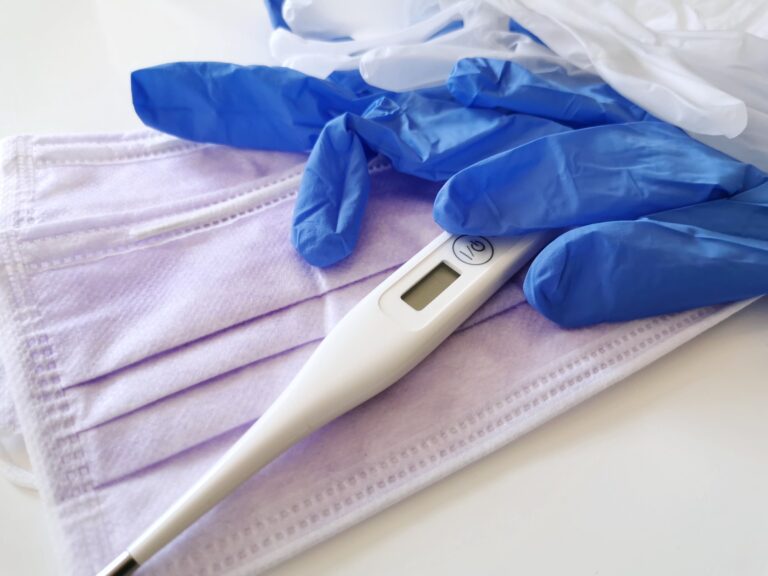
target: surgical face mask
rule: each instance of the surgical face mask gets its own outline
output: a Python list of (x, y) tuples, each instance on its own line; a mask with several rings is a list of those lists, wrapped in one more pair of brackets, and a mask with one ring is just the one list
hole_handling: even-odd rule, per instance
[[(3, 143), (0, 215), (0, 306), (3, 373), (0, 388), (2, 426), (22, 433), (62, 551), (63, 574), (92, 574), (139, 534), (205, 471), (273, 401), (326, 333), (357, 301), (439, 232), (429, 216), (436, 185), (395, 173), (384, 163), (373, 160), (369, 220), (354, 256), (327, 271), (312, 268), (293, 252), (288, 241), (291, 210), (304, 158), (296, 155), (244, 151), (187, 143), (149, 132), (129, 135), (11, 139)], [(739, 305), (581, 330), (562, 330), (535, 313), (523, 300), (520, 276), (506, 286), (424, 362), (398, 384), (296, 445), (210, 512), (141, 569), (146, 575), (254, 574), (291, 557), (498, 448), (654, 360), (734, 312)]]

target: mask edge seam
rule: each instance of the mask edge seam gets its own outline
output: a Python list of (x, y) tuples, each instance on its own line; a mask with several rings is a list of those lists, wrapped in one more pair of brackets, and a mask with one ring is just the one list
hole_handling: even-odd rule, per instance
[[(80, 518), (90, 514), (99, 519), (101, 528), (105, 524), (99, 496), (88, 489), (90, 471), (76, 434), (71, 434), (71, 421), (66, 395), (59, 387), (61, 381), (56, 370), (55, 355), (52, 341), (42, 328), (42, 316), (33, 293), (24, 291), (26, 274), (17, 236), (20, 223), (12, 221), (11, 228), (0, 233), (0, 251), (4, 256), (0, 261), (6, 278), (0, 291), (0, 296), (14, 312), (3, 329), (15, 336), (16, 358), (12, 363), (12, 371), (20, 372), (20, 379), (10, 378), (12, 395), (29, 397), (29, 402), (15, 403), (22, 430), (28, 433), (25, 437), (30, 457), (37, 470), (41, 495), (46, 505), (46, 514), (54, 519), (55, 543), (67, 565), (73, 567), (77, 559), (70, 553), (71, 536), (78, 531), (65, 529), (73, 526), (74, 518), (67, 519), (66, 508), (79, 507)], [(51, 480), (57, 466), (78, 478), (67, 495), (57, 492)], [(105, 533), (92, 526), (84, 545), (104, 548)], [(19, 182), (19, 172), (12, 188), (11, 180), (4, 180), (3, 190), (11, 197), (17, 198)], [(17, 170), (22, 156), (17, 139), (14, 160)], [(15, 220), (15, 214), (11, 212), (6, 217)], [(45, 433), (52, 429), (52, 434), (45, 437)]]

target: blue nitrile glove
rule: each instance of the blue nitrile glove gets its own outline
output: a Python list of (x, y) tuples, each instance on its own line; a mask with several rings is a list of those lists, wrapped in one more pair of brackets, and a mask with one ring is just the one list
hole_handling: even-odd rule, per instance
[[(589, 128), (543, 138), (479, 162), (452, 177), (436, 196), (434, 219), (450, 232), (493, 235), (513, 235), (541, 229), (578, 227), (563, 234), (537, 255), (523, 285), (529, 302), (549, 318), (562, 325), (574, 327), (606, 321), (620, 321), (756, 296), (768, 292), (768, 175), (690, 139), (678, 129), (663, 123), (634, 122)], [(504, 74), (497, 74), (497, 85), (479, 68), (476, 79), (464, 78), (476, 102), (491, 102), (495, 105), (518, 110), (520, 94)], [(638, 220), (626, 220), (652, 214)]]
[[(292, 240), (298, 251), (313, 265), (328, 266), (350, 254), (356, 242), (368, 192), (367, 160), (376, 152), (387, 157), (398, 171), (433, 180), (444, 180), (465, 167), (510, 148), (589, 124), (646, 119), (647, 114), (600, 82), (556, 73), (540, 77), (515, 64), (471, 59), (459, 62), (447, 86), (400, 94), (382, 92), (364, 84), (357, 73), (337, 73), (327, 81), (310, 78), (292, 70), (259, 66), (246, 67), (211, 63), (177, 63), (137, 71), (131, 76), (135, 109), (145, 124), (184, 138), (254, 148), (297, 151), (312, 149), (296, 203)], [(514, 83), (517, 110), (503, 109), (491, 101), (483, 87), (498, 73)]]
[(295, 206), (292, 239), (294, 246), (311, 263), (318, 266), (332, 265), (350, 254), (355, 247), (369, 190), (368, 160), (371, 150), (388, 158), (397, 171), (436, 181), (445, 180), (459, 170), (513, 146), (569, 130), (568, 126), (540, 117), (466, 108), (454, 101), (443, 89), (384, 96), (372, 104), (362, 115), (344, 114), (329, 122), (322, 131), (309, 157)]
[[(359, 116), (352, 114), (342, 115), (326, 125), (310, 155), (295, 208), (292, 238), (294, 246), (311, 263), (321, 266), (334, 264), (351, 253), (356, 243), (369, 188), (365, 149), (370, 149), (389, 158), (398, 171), (432, 180), (443, 180), (460, 170), (509, 149), (543, 140), (551, 143), (575, 128), (600, 123), (636, 121), (650, 118), (647, 113), (592, 76), (568, 76), (554, 66), (550, 74), (537, 76), (515, 63), (468, 58), (457, 63), (445, 88), (428, 89), (409, 94), (389, 94), (376, 101)], [(515, 108), (495, 103), (487, 88), (497, 76), (504, 78)], [(606, 145), (626, 148), (626, 140), (605, 134)], [(671, 138), (689, 140), (678, 129)], [(659, 144), (671, 137), (659, 133)]]
[[(576, 138), (582, 130), (558, 138), (558, 147), (548, 146), (546, 138), (476, 164), (451, 178), (438, 193), (434, 210), (435, 220), (452, 233), (513, 235), (541, 229), (580, 226), (561, 235), (536, 257), (527, 275), (524, 288), (528, 301), (547, 317), (564, 326), (574, 327), (608, 321), (619, 321), (737, 300), (768, 292), (768, 176), (751, 166), (745, 165), (696, 142), (677, 140), (664, 147), (653, 132), (676, 130), (660, 122), (639, 132), (637, 123), (612, 126), (611, 131), (634, 143), (634, 152), (607, 146), (603, 139)], [(658, 178), (659, 170), (669, 171), (665, 181)], [(634, 221), (625, 220), (646, 214), (654, 214)]]
[(663, 212), (633, 221), (619, 221), (594, 224), (566, 232), (542, 251), (531, 266), (524, 284), (527, 300), (547, 317), (564, 326), (575, 327), (607, 321), (622, 321), (744, 299), (768, 293), (768, 183), (729, 198)]
[(285, 68), (262, 66), (247, 66), (210, 62), (186, 62), (161, 65), (135, 71), (130, 77), (134, 108), (141, 120), (149, 126), (188, 140), (224, 144), (237, 147), (297, 152), (309, 152), (326, 123), (345, 112), (360, 114), (371, 104), (387, 92), (369, 86), (355, 73), (339, 73), (331, 76), (332, 80), (322, 80)]
[[(322, 266), (333, 264), (351, 253), (356, 242), (369, 188), (367, 161), (375, 152), (386, 156), (398, 171), (433, 180), (442, 180), (486, 157), (544, 136), (571, 130), (557, 111), (557, 120), (491, 108), (468, 108), (455, 99), (448, 88), (442, 87), (407, 93), (371, 93), (356, 74), (338, 74), (329, 81), (318, 80), (287, 69), (207, 63), (179, 63), (136, 71), (132, 76), (134, 104), (141, 119), (150, 126), (189, 139), (265, 149), (300, 151), (313, 147), (297, 199), (292, 237), (296, 249), (311, 263)], [(533, 83), (540, 81), (521, 68), (519, 73)], [(579, 102), (570, 107), (581, 123)], [(627, 117), (634, 118), (632, 109)]]
[(455, 233), (490, 235), (517, 235), (535, 230), (567, 228), (610, 220), (635, 218), (656, 212), (727, 197), (766, 182), (766, 175), (751, 165), (742, 163), (690, 138), (678, 128), (659, 122), (634, 122), (587, 128), (541, 138), (488, 158), (473, 165), (451, 177), (439, 191), (434, 204), (434, 218), (445, 230)]
[[(313, 150), (297, 204), (294, 239), (298, 249), (316, 263), (329, 264), (348, 254), (356, 239), (367, 190), (366, 145), (387, 155), (398, 169), (437, 180), (471, 162), (475, 143), (441, 121), (455, 113), (456, 127), (470, 130), (470, 134), (502, 134), (494, 120), (504, 125), (510, 110), (544, 114), (559, 121), (542, 139), (526, 137), (505, 143), (510, 150), (492, 156), (493, 145), (476, 155), (486, 159), (461, 172), (447, 184), (436, 201), (436, 219), (453, 232), (514, 233), (537, 228), (568, 226), (631, 217), (728, 196), (764, 180), (761, 173), (691, 140), (678, 129), (658, 122), (636, 122), (648, 116), (602, 83), (569, 77), (554, 69), (552, 74), (536, 77), (514, 63), (474, 60), (460, 61), (447, 87), (457, 101), (476, 107), (491, 107), (481, 115), (476, 108), (458, 112), (442, 90), (374, 99), (363, 113), (343, 115), (330, 122)], [(166, 87), (162, 74), (150, 91), (142, 93), (158, 128), (186, 137), (175, 124), (177, 109), (187, 107), (183, 120), (196, 128), (199, 85), (171, 78)], [(195, 132), (197, 139), (226, 142), (229, 131), (218, 129), (239, 116), (222, 107), (218, 90), (208, 88), (202, 109), (212, 121), (220, 113), (223, 123), (207, 122), (204, 130)], [(293, 142), (270, 118), (269, 143), (252, 135), (260, 147), (291, 149), (281, 143), (281, 135)], [(324, 117), (322, 107), (314, 107), (303, 142), (312, 142)], [(260, 73), (238, 112), (241, 116), (260, 89), (272, 94)], [(546, 287), (543, 280), (528, 283), (529, 298), (553, 319), (569, 322), (543, 305), (531, 286)], [(334, 88), (312, 82), (299, 94), (311, 104), (315, 88), (323, 97)], [(352, 87), (348, 101), (358, 103), (359, 81), (342, 76)], [(591, 303), (592, 321), (615, 319)], [(278, 108), (289, 109), (293, 104), (277, 98)], [(158, 94), (173, 94), (169, 102), (154, 96)], [(217, 84), (216, 74), (203, 79)], [(236, 145), (250, 145), (243, 140), (230, 140)], [(591, 123), (603, 125), (573, 131)], [(547, 301), (553, 301), (550, 281)], [(544, 261), (547, 249), (533, 267)], [(302, 102), (302, 118), (306, 120), (305, 106)], [(164, 104), (173, 114), (165, 115)], [(197, 71), (207, 76), (208, 68)]]

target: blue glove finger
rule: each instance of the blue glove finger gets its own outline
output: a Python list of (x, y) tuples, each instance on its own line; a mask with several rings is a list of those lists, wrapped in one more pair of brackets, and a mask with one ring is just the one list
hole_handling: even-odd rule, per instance
[(358, 237), (368, 188), (368, 177), (362, 143), (369, 149), (388, 158), (398, 171), (432, 180), (444, 180), (460, 169), (509, 146), (568, 129), (556, 122), (524, 115), (503, 114), (490, 110), (474, 110), (463, 108), (445, 94), (433, 93), (429, 98), (422, 94), (406, 94), (378, 99), (362, 116), (346, 114), (330, 122), (323, 131), (311, 154), (300, 188), (293, 223), (293, 244), (309, 262), (319, 266), (328, 266), (348, 256), (354, 248)]
[(768, 183), (730, 198), (669, 211), (636, 221), (602, 223), (572, 230), (559, 237), (541, 252), (533, 263), (525, 279), (524, 290), (529, 302), (545, 316), (563, 326), (574, 327), (609, 321), (621, 321), (738, 300), (768, 293)]
[(141, 120), (150, 127), (190, 140), (225, 144), (239, 147), (300, 152), (310, 150), (324, 125), (330, 120), (345, 112), (361, 113), (384, 92), (366, 87), (366, 94), (357, 94), (350, 86), (310, 77), (290, 69), (264, 66), (244, 66), (207, 62), (182, 62), (142, 69), (131, 73), (131, 83), (134, 107)]
[(349, 115), (343, 115), (329, 122), (323, 130), (307, 161), (294, 210), (291, 238), (294, 247), (307, 261), (316, 266), (325, 267), (335, 263), (353, 251), (357, 241), (370, 186), (366, 154), (361, 141), (349, 125)]
[(546, 136), (569, 130), (566, 126), (550, 120), (527, 115), (502, 113), (497, 111), (465, 108), (454, 101), (446, 91), (431, 91), (399, 94), (379, 98), (360, 117), (352, 116), (349, 121), (362, 140), (373, 150), (387, 157), (398, 171), (431, 180), (445, 180), (457, 172), (501, 151)]
[(514, 235), (545, 228), (564, 228), (604, 221), (635, 218), (659, 211), (725, 197), (765, 182), (768, 176), (752, 166), (737, 161), (692, 139), (675, 127), (657, 121), (594, 127), (544, 137), (482, 161), (454, 175), (437, 194), (433, 218), (445, 229), (453, 233), (496, 235)]
[(516, 62), (489, 59), (471, 58), (457, 62), (447, 82), (447, 87), (456, 99), (466, 106), (485, 108), (496, 108), (548, 118), (576, 127), (648, 120), (656, 120), (651, 115), (622, 96), (598, 77), (589, 73), (569, 74), (562, 68), (554, 64), (547, 70), (537, 70), (536, 75)]

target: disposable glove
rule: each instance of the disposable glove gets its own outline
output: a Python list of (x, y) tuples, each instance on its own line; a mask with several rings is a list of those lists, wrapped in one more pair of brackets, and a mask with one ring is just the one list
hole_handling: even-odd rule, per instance
[[(134, 106), (141, 119), (150, 126), (187, 139), (228, 144), (243, 147), (289, 151), (312, 150), (297, 200), (292, 239), (298, 251), (311, 263), (325, 267), (339, 261), (353, 251), (369, 189), (367, 162), (376, 152), (387, 157), (398, 171), (441, 182), (465, 167), (511, 147), (572, 129), (568, 122), (572, 115), (576, 127), (593, 114), (631, 119), (645, 116), (644, 112), (624, 100), (625, 110), (614, 102), (579, 101), (572, 92), (567, 93), (570, 104), (566, 114), (553, 108), (549, 117), (492, 108), (469, 108), (453, 97), (450, 86), (399, 94), (374, 90), (360, 82), (357, 73), (338, 73), (326, 82), (291, 70), (258, 66), (248, 67), (211, 63), (179, 63), (136, 71), (132, 76)], [(542, 90), (540, 79), (517, 66), (518, 84), (523, 87), (530, 84), (531, 99)], [(539, 112), (541, 104), (530, 104)]]
[[(766, 174), (697, 143), (663, 139), (653, 133), (677, 130), (659, 122), (647, 127), (637, 123), (612, 126), (615, 138), (633, 142), (632, 151), (613, 147), (603, 139), (584, 138), (583, 133), (600, 129), (592, 128), (562, 135), (555, 147), (543, 139), (476, 164), (450, 179), (437, 194), (434, 211), (436, 221), (454, 234), (514, 235), (541, 229), (579, 227), (562, 234), (537, 256), (527, 274), (524, 287), (528, 301), (547, 317), (561, 325), (573, 327), (608, 321), (621, 321), (756, 296), (768, 292), (768, 188)], [(653, 213), (639, 220), (626, 220)]]
[[(620, 321), (746, 298), (768, 293), (768, 176), (751, 165), (744, 164), (692, 140), (670, 125), (657, 122), (631, 122), (578, 130), (541, 139), (497, 155), (469, 167), (448, 180), (436, 197), (434, 216), (439, 225), (456, 234), (514, 235), (541, 229), (578, 227), (562, 234), (539, 254), (529, 269), (524, 286), (527, 300), (547, 317), (564, 326), (574, 327), (608, 321)], [(519, 110), (522, 94), (506, 74), (490, 74), (488, 68), (480, 67), (463, 78), (467, 88), (463, 102)]]
[(144, 123), (159, 130), (190, 140), (223, 144), (242, 148), (265, 149), (294, 152), (306, 152), (311, 149), (324, 125), (343, 112), (362, 114), (369, 105), (387, 93), (368, 86), (356, 74), (339, 73), (324, 81), (289, 69), (264, 66), (247, 66), (210, 62), (187, 62), (161, 65), (132, 72), (131, 83), (134, 110)]
[(563, 326), (575, 327), (609, 321), (622, 321), (744, 299), (768, 293), (768, 183), (733, 197), (663, 212), (637, 220), (600, 223), (574, 229), (562, 235), (542, 251), (534, 261), (525, 279), (524, 288), (528, 301), (545, 316)]
[[(554, 66), (550, 74), (533, 75), (515, 63), (471, 59), (458, 63), (445, 89), (431, 89), (408, 94), (372, 93), (350, 75), (341, 75), (327, 83), (286, 70), (207, 64), (179, 64), (135, 72), (133, 82), (137, 112), (151, 126), (188, 138), (279, 150), (298, 150), (315, 142), (297, 200), (293, 236), (294, 245), (312, 264), (331, 265), (351, 252), (357, 237), (368, 190), (367, 160), (375, 151), (389, 158), (398, 170), (439, 181), (458, 171), (437, 197), (435, 219), (448, 230), (461, 233), (512, 234), (534, 229), (557, 228), (638, 216), (735, 194), (765, 180), (760, 172), (693, 141), (677, 128), (658, 122), (593, 77), (566, 75)], [(538, 298), (529, 285), (529, 298), (551, 317), (557, 319), (555, 310), (540, 303), (555, 302), (549, 282), (548, 299)], [(238, 125), (250, 111), (247, 131)]]
[[(326, 82), (288, 69), (258, 66), (248, 67), (211, 63), (178, 63), (135, 71), (132, 76), (134, 107), (147, 125), (184, 138), (251, 148), (297, 151), (312, 150), (297, 200), (292, 235), (293, 246), (313, 265), (329, 266), (349, 255), (355, 247), (369, 190), (367, 162), (376, 152), (388, 158), (398, 171), (439, 182), (488, 157), (547, 136), (564, 133), (583, 126), (646, 119), (648, 115), (591, 75), (566, 75), (553, 66), (551, 74), (536, 75), (512, 62), (471, 59), (458, 62), (447, 86), (406, 93), (390, 93), (366, 86), (356, 73), (337, 73)], [(487, 86), (497, 74), (507, 79), (507, 89), (515, 93), (515, 110), (494, 105)]]

